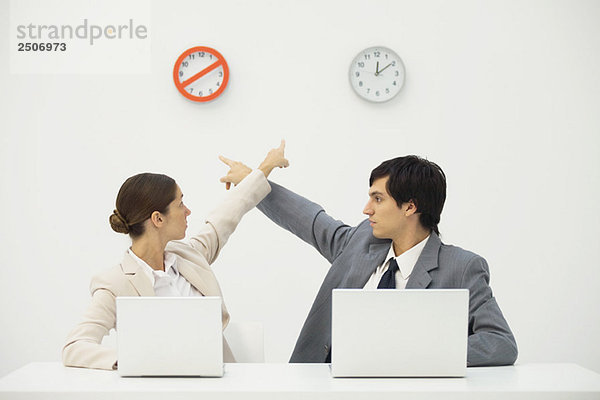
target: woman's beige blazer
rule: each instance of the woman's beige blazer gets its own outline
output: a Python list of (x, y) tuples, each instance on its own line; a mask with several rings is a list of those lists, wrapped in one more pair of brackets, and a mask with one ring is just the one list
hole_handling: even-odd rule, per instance
[[(127, 252), (121, 263), (93, 277), (90, 286), (92, 300), (84, 315), (83, 320), (71, 332), (63, 349), (63, 364), (67, 366), (107, 369), (112, 369), (117, 361), (117, 355), (115, 349), (100, 345), (103, 337), (116, 326), (116, 296), (155, 296), (152, 284), (139, 265)], [(255, 170), (237, 186), (227, 194), (224, 200), (206, 219), (206, 223), (198, 234), (191, 238), (189, 242), (171, 241), (165, 250), (176, 254), (178, 271), (204, 296), (222, 296), (220, 287), (210, 266), (214, 261), (245, 213), (255, 207), (270, 191), (270, 186), (261, 170)], [(222, 312), (223, 330), (227, 325), (230, 317), (223, 301)], [(233, 361), (233, 357), (226, 342), (224, 342), (224, 361), (229, 362)]]

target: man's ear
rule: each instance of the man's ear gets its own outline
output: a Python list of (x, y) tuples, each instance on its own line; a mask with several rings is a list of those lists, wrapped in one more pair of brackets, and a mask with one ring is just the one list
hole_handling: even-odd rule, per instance
[(405, 216), (407, 216), (407, 217), (417, 213), (417, 207), (413, 200), (409, 200), (409, 201), (405, 203), (406, 208), (405, 212)]
[(162, 215), (160, 212), (156, 211), (154, 211), (151, 215), (150, 219), (153, 225), (158, 228), (158, 227), (162, 226), (164, 220)]

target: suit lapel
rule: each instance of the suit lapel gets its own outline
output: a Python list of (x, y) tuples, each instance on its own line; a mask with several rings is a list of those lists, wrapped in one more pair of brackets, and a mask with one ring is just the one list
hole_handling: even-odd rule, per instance
[(156, 296), (151, 282), (148, 278), (143, 272), (142, 268), (130, 254), (126, 253), (121, 264), (124, 273), (140, 296)]
[[(177, 256), (177, 267), (181, 275), (204, 296), (212, 296), (223, 297), (219, 285), (213, 272), (209, 267), (205, 268), (201, 265), (194, 264), (179, 256)], [(222, 324), (224, 329), (228, 324), (230, 317), (224, 302), (223, 300), (221, 304), (222, 314)], [(231, 361), (235, 360), (225, 340), (224, 344), (225, 357)]]
[(352, 267), (347, 279), (342, 283), (342, 287), (351, 288), (363, 288), (370, 277), (380, 264), (384, 263), (384, 259), (390, 249), (391, 241), (387, 240), (382, 241), (374, 238), (375, 241), (369, 244), (369, 248), (367, 253), (363, 253), (357, 256), (352, 264)]
[(406, 286), (407, 289), (423, 289), (428, 287), (432, 280), (429, 271), (438, 268), (438, 257), (441, 241), (436, 233), (432, 232), (425, 246), (422, 251), (420, 256), (415, 265)]
[(183, 275), (188, 281), (191, 284), (204, 296), (222, 296), (221, 292), (216, 279), (212, 271), (201, 268), (178, 256), (177, 257), (177, 267), (181, 275)]
[[(199, 292), (205, 296), (221, 296), (221, 292), (215, 277), (212, 271), (198, 267), (177, 255), (177, 267), (179, 271)], [(143, 271), (143, 269), (129, 253), (126, 253), (121, 264), (124, 273), (132, 284), (140, 296), (156, 296), (151, 282)]]

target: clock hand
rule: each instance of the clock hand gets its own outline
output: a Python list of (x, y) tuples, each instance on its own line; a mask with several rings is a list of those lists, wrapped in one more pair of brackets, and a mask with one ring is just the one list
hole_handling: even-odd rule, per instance
[(379, 66), (379, 62), (377, 60), (376, 69), (375, 76), (378, 76), (379, 74), (379, 69), (378, 71)]
[(201, 77), (205, 75), (218, 67), (222, 64), (222, 63), (221, 59), (201, 71), (197, 73), (185, 81), (181, 83), (181, 87), (186, 87)]
[(376, 75), (381, 73), (382, 72), (391, 65), (393, 64), (391, 63), (386, 66), (380, 71), (378, 71), (378, 73)]

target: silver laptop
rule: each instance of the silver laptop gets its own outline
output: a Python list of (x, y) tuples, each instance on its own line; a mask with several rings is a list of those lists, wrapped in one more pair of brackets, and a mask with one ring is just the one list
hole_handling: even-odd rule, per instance
[(331, 368), (333, 377), (463, 377), (466, 373), (466, 367), (468, 311), (469, 292), (465, 289), (372, 290), (352, 289), (333, 289), (332, 316)]
[(219, 377), (223, 376), (223, 344), (220, 297), (118, 297), (116, 301), (117, 309), (117, 329), (118, 373), (122, 376), (202, 376)]

